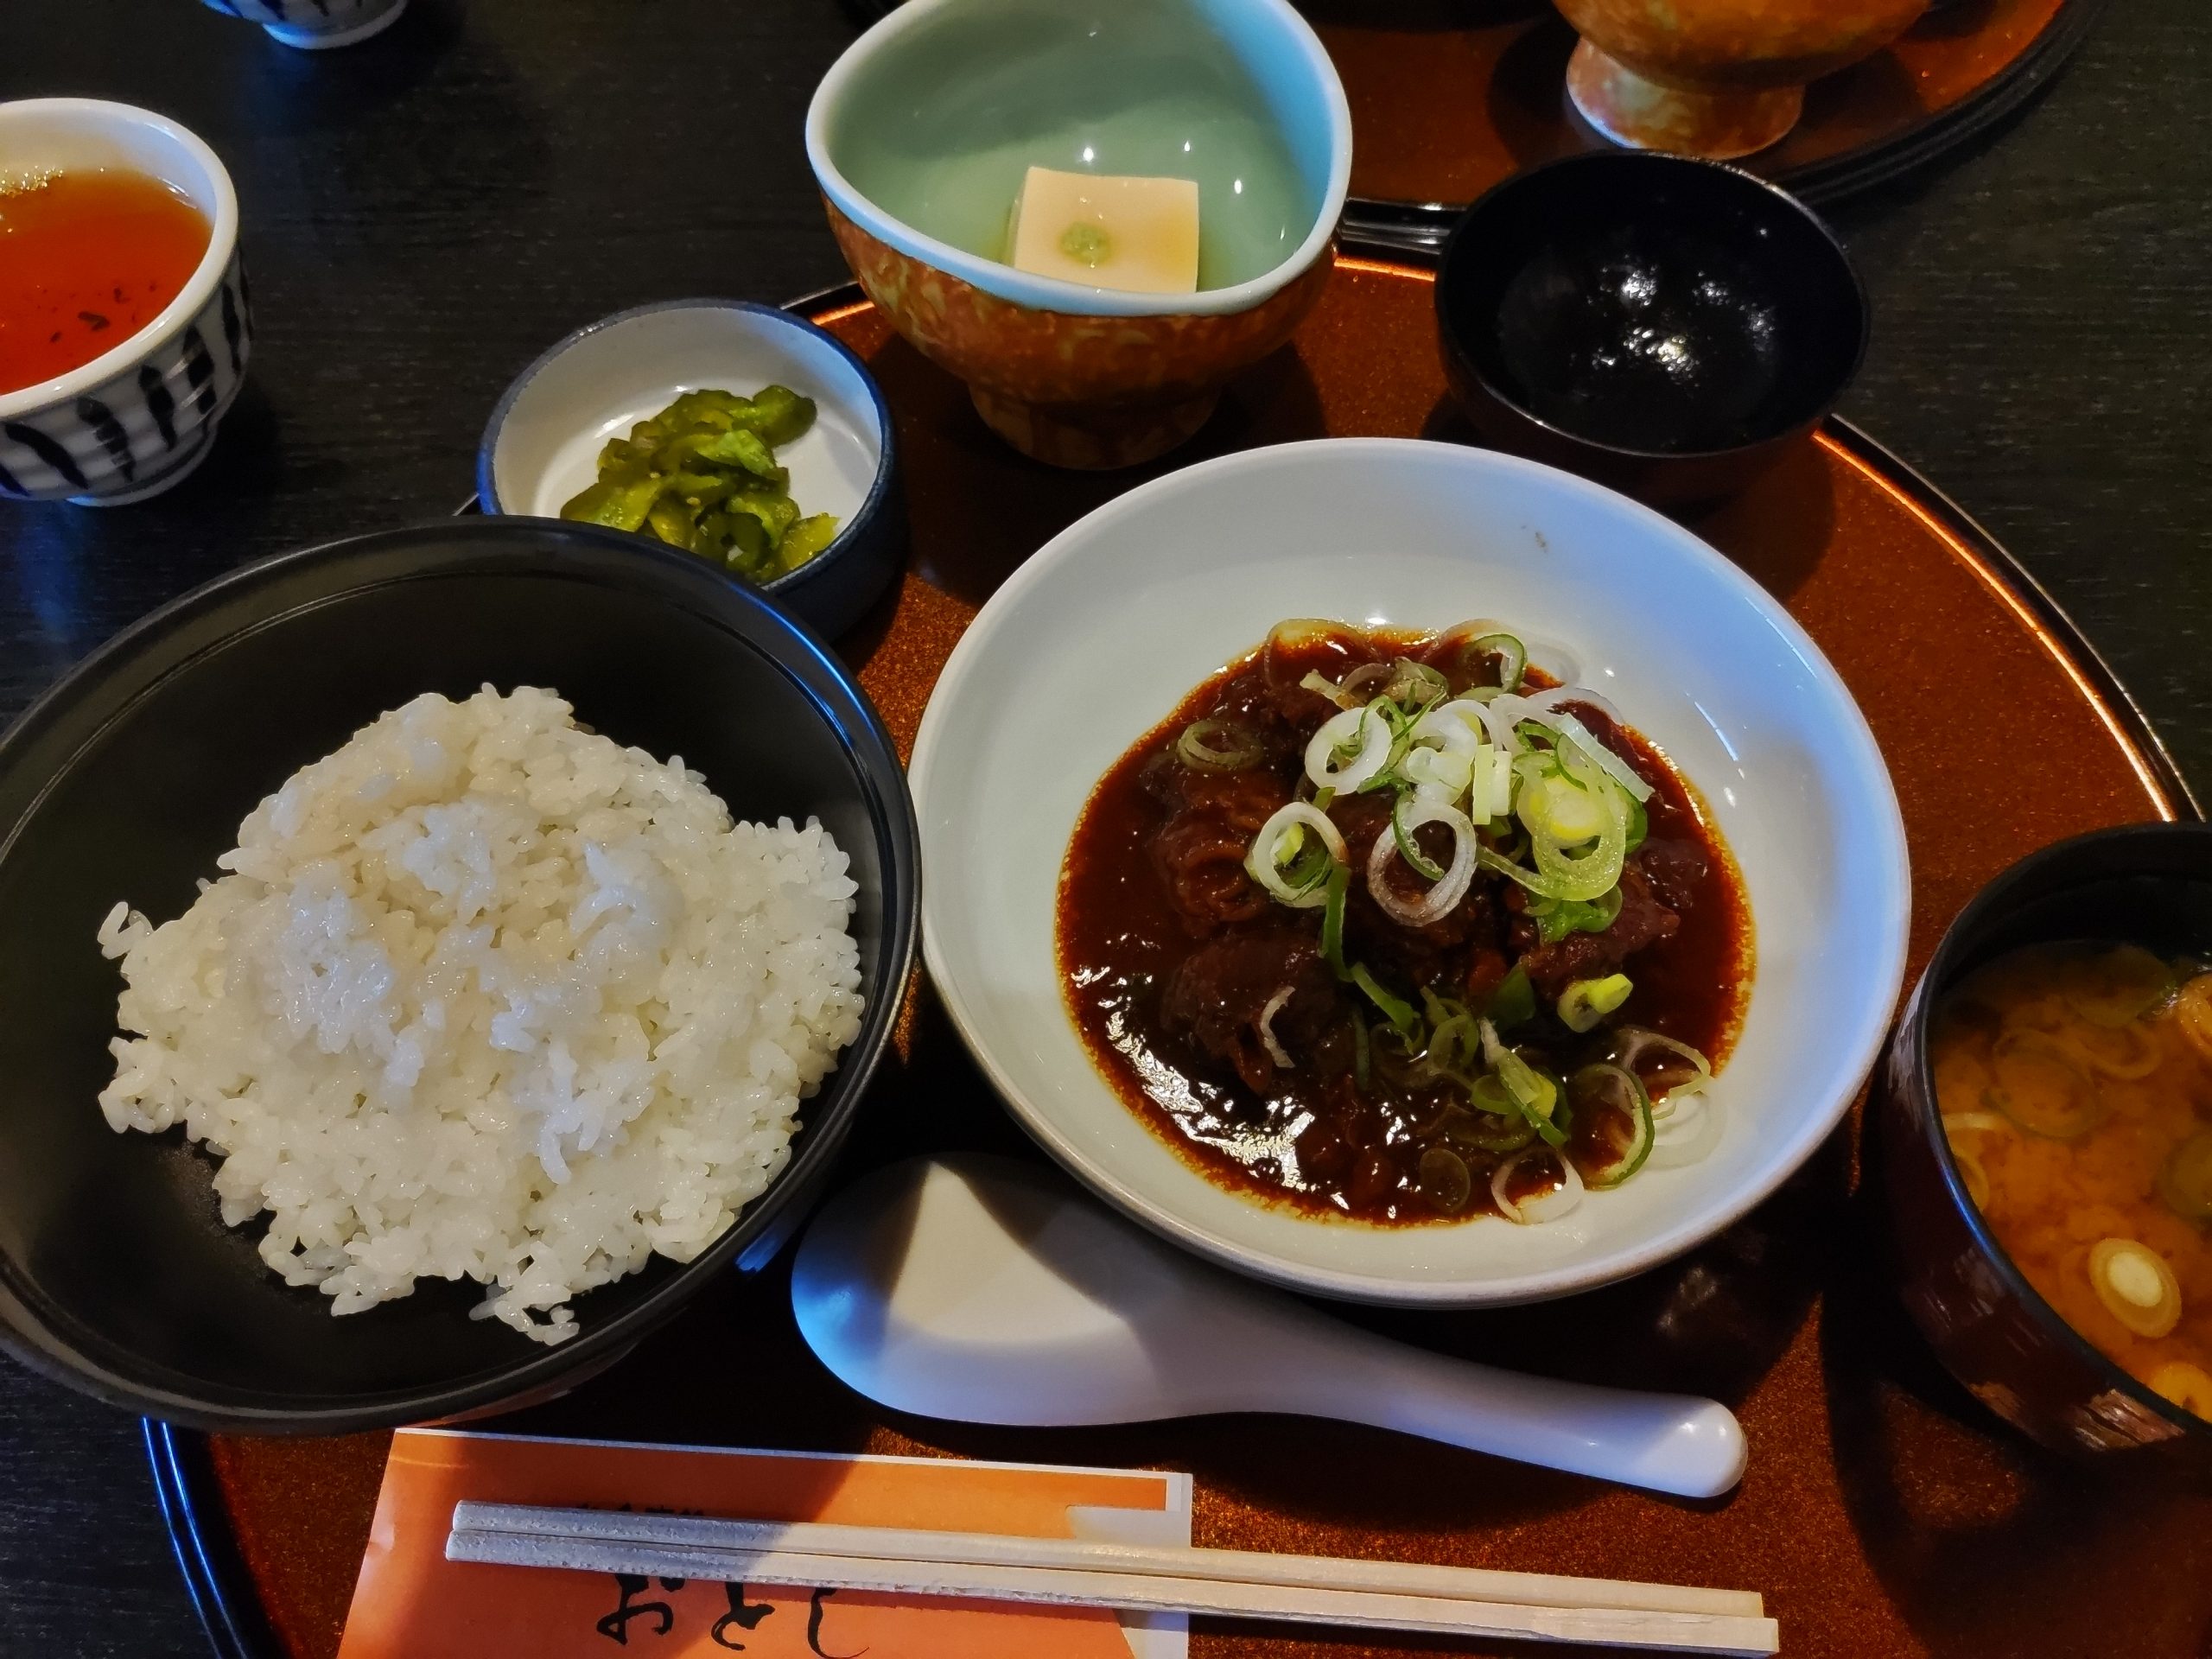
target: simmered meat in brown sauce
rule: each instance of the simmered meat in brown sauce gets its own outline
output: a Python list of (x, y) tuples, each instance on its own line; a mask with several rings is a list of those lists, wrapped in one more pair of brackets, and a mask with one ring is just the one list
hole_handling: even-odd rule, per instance
[[(1689, 790), (1642, 738), (1591, 704), (1565, 705), (1650, 787), (1643, 837), (1619, 872), (1618, 913), (1600, 930), (1544, 939), (1522, 885), (1484, 869), (1455, 908), (1425, 926), (1408, 926), (1385, 912), (1363, 879), (1376, 840), (1393, 835), (1391, 792), (1346, 793), (1324, 803), (1348, 853), (1338, 963), (1326, 957), (1323, 910), (1279, 903), (1247, 873), (1247, 851), (1277, 809), (1317, 794), (1305, 766), (1308, 742), (1338, 705), (1301, 683), (1311, 671), (1341, 683), (1359, 664), (1408, 659), (1441, 671), (1455, 696), (1498, 666), (1458, 645), (1344, 630), (1315, 638), (1284, 638), (1213, 677), (1125, 754), (1096, 786), (1072, 840), (1063, 872), (1057, 925), (1065, 995), (1098, 1065), (1136, 1115), (1217, 1182), (1299, 1206), (1377, 1223), (1427, 1223), (1495, 1211), (1490, 1179), (1516, 1150), (1544, 1151), (1516, 1121), (1470, 1111), (1465, 1077), (1440, 1078), (1418, 1061), (1379, 1002), (1341, 971), (1359, 963), (1382, 995), (1428, 1012), (1424, 1033), (1452, 1009), (1510, 1021), (1503, 1039), (1545, 1077), (1565, 1080), (1610, 1055), (1623, 1027), (1652, 1029), (1701, 1051), (1717, 1066), (1732, 1039), (1751, 974), (1749, 917), (1731, 858)], [(1508, 1199), (1554, 1185), (1562, 1153), (1587, 1171), (1602, 1169), (1623, 1142), (1624, 1107), (1599, 1090), (1559, 1114), (1567, 1141), (1558, 1154), (1520, 1160), (1503, 1186)], [(1624, 971), (1634, 989), (1593, 1031), (1571, 1031), (1555, 1010), (1567, 988)], [(1177, 743), (1198, 721), (1219, 721), (1253, 757), (1230, 770), (1188, 764)], [(1452, 835), (1433, 823), (1413, 832), (1417, 849), (1440, 865), (1452, 855)], [(1422, 883), (1394, 861), (1391, 892), (1417, 899)], [(1552, 683), (1531, 672), (1524, 690)], [(1481, 832), (1508, 846), (1503, 827)]]

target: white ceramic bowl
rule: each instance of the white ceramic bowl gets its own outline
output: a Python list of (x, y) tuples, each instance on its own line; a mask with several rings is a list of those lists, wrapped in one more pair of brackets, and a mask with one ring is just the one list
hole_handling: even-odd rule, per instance
[(117, 505), (156, 495), (181, 480), (207, 456), (219, 423), (243, 383), (251, 341), (251, 315), (238, 251), (238, 211), (231, 180), (214, 152), (195, 135), (162, 116), (129, 105), (86, 99), (41, 99), (0, 104), (0, 177), (13, 180), (61, 169), (124, 168), (157, 177), (184, 194), (209, 221), (212, 235), (206, 254), (175, 299), (143, 328), (86, 364), (57, 377), (0, 395), (0, 497)]
[(901, 567), (906, 541), (903, 504), (898, 497), (895, 434), (889, 410), (868, 371), (846, 345), (810, 322), (776, 308), (737, 300), (696, 299), (645, 304), (590, 324), (549, 348), (513, 381), (488, 419), (477, 460), (479, 501), (485, 512), (556, 518), (563, 504), (595, 480), (597, 456), (607, 441), (662, 410), (684, 391), (715, 387), (748, 396), (775, 382), (816, 399), (817, 417), (807, 434), (776, 451), (802, 512), (834, 513), (841, 522), (837, 538), (812, 561), (766, 585), (766, 591), (833, 637), (863, 613)]
[[(1280, 446), (1229, 456), (1158, 480), (1100, 508), (1046, 545), (988, 601), (953, 653), (927, 709), (909, 769), (924, 841), (925, 960), (963, 1037), (1027, 1128), (1076, 1173), (1137, 1219), (1225, 1264), (1310, 1292), (1363, 1300), (1471, 1306), (1535, 1300), (1593, 1287), (1651, 1267), (1710, 1236), (1774, 1191), (1838, 1124), (1872, 1065), (1896, 1001), (1904, 964), (1910, 889), (1902, 822), (1884, 762), (1853, 699), (1812, 642), (1772, 598), (1724, 557), (1669, 520), (1582, 479), (1488, 451), (1408, 441), (1343, 440)], [(1541, 665), (1605, 693), (1702, 791), (1741, 867), (1754, 919), (1758, 971), (1741, 1037), (1714, 1090), (1726, 1133), (1701, 1163), (1646, 1173), (1551, 1224), (1522, 1229), (1496, 1219), (1389, 1230), (1300, 1215), (1215, 1186), (1137, 1119), (1096, 1071), (1062, 1003), (1054, 948), (1054, 899), (1064, 851), (1090, 791), (1112, 762), (1210, 674), (1257, 645), (1276, 621), (1302, 615), (1426, 630), (1484, 615), (1519, 624)]]

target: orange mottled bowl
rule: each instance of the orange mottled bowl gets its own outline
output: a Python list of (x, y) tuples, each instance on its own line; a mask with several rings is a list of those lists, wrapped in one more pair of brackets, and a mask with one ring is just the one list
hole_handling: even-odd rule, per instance
[(1747, 155), (1779, 141), (1798, 121), (1807, 83), (1868, 57), (1903, 33), (1928, 9), (1928, 0), (1554, 0), (1560, 10), (1583, 37), (1569, 64), (1567, 86), (1578, 111), (1601, 132), (1622, 144), (1723, 160)]
[[(1285, 343), (1325, 284), (1349, 179), (1351, 130), (1344, 90), (1317, 36), (1285, 0), (1122, 0), (1094, 10), (1060, 0), (910, 0), (856, 41), (820, 85), (807, 118), (808, 149), (839, 246), (865, 291), (918, 351), (963, 381), (982, 420), (1023, 454), (1059, 467), (1108, 469), (1147, 461), (1189, 439), (1208, 418), (1227, 379)], [(1196, 179), (1201, 194), (1200, 289), (1158, 295), (1087, 286), (1019, 271), (1001, 261), (1009, 209), (1027, 167)]]

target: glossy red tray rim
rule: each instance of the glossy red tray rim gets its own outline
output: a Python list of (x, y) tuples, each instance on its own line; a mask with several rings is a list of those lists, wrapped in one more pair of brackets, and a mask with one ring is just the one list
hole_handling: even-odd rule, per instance
[[(1823, 424), (1818, 438), (1889, 485), (1918, 518), (2044, 645), (2098, 715), (2164, 815), (2171, 818), (2202, 820), (2203, 809), (2135, 698), (2059, 604), (1986, 529), (1918, 471), (1853, 423), (1832, 415)], [(262, 1607), (258, 1586), (245, 1563), (213, 1465), (209, 1435), (148, 1418), (142, 1424), (157, 1500), (187, 1589), (217, 1659), (287, 1659)], [(798, 297), (784, 308), (814, 320), (868, 303), (856, 283), (847, 283)], [(1430, 262), (1370, 241), (1347, 238), (1341, 256), (1351, 263), (1428, 272)], [(474, 496), (459, 511), (476, 510)]]
[(2202, 820), (2205, 810), (2133, 695), (2052, 594), (1975, 519), (1916, 469), (1854, 423), (1833, 415), (1824, 422), (1819, 438), (1897, 486), (1899, 498), (1950, 545), (1955, 556), (2039, 638), (2068, 673), (2125, 753), (2146, 789), (2176, 819)]

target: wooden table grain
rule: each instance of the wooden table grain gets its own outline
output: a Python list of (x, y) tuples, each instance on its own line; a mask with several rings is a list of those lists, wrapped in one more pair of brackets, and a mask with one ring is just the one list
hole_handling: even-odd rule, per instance
[[(75, 658), (159, 602), (244, 560), (329, 537), (440, 515), (468, 494), (483, 416), (512, 374), (560, 333), (626, 304), (701, 293), (777, 300), (842, 277), (806, 170), (799, 130), (810, 87), (858, 26), (835, 0), (422, 0), (378, 42), (328, 54), (295, 54), (188, 0), (10, 0), (0, 7), (0, 99), (66, 93), (114, 98), (174, 113), (216, 147), (238, 182), (259, 328), (249, 385), (198, 476), (156, 504), (102, 511), (0, 505), (0, 719), (13, 715)], [(2132, 688), (2200, 791), (2212, 785), (2212, 152), (2200, 140), (2212, 41), (2196, 0), (2113, 0), (2076, 60), (2036, 105), (1961, 155), (1833, 212), (1875, 295), (1874, 344), (1846, 411), (1911, 461), (2005, 543), (2056, 594)], [(157, 1516), (136, 1423), (0, 1360), (0, 1656), (199, 1659), (205, 1652)], [(2065, 761), (2021, 734), (2021, 788), (2065, 788)]]

